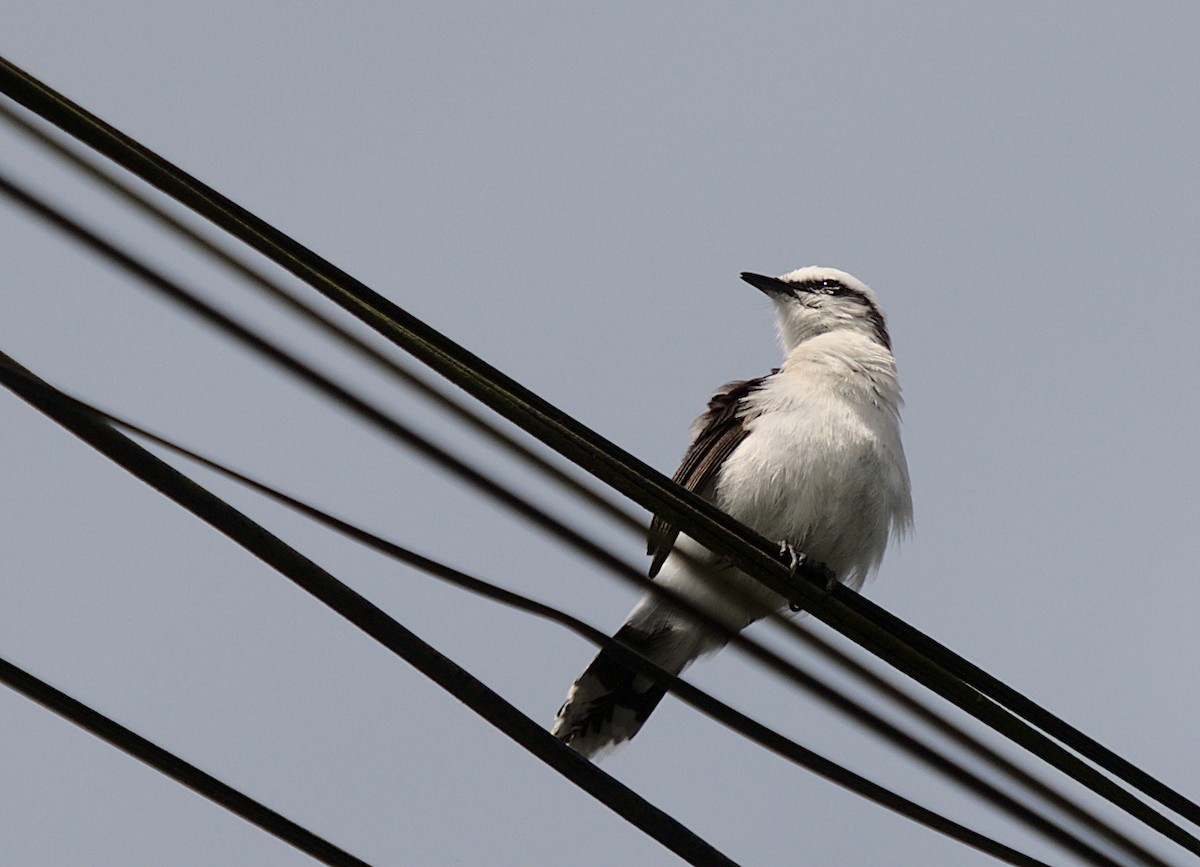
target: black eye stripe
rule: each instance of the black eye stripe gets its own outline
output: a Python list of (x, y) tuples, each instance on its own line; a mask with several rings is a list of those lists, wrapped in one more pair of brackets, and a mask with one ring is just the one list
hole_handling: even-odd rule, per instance
[(796, 284), (796, 291), (800, 291), (837, 296), (844, 296), (856, 293), (840, 281), (835, 279), (827, 278), (828, 279), (810, 280)]

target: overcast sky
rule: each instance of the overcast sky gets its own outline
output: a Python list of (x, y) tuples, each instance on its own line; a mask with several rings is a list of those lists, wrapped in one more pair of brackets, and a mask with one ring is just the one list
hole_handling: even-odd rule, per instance
[[(736, 276), (820, 264), (847, 269), (876, 289), (887, 311), (906, 396), (904, 435), (914, 487), (916, 533), (888, 557), (867, 595), (1185, 793), (1197, 798), (1200, 638), (1197, 374), (1200, 12), (1195, 5), (1040, 4), (621, 4), (604, 6), (332, 3), (76, 4), (9, 2), (0, 11), (0, 53), (321, 254), (653, 466), (672, 472), (691, 421), (720, 382), (762, 374), (779, 361), (768, 302)], [(374, 864), (677, 864), (676, 858), (537, 762), (417, 673), (263, 565), (5, 392), (0, 395), (0, 654)], [(419, 550), (615, 629), (636, 595), (37, 223), (0, 205), (0, 348), (44, 377)], [(10, 691), (0, 689), (0, 862), (25, 865), (302, 865), (308, 858)], [(745, 865), (973, 865), (993, 862), (774, 758), (669, 698), (638, 737), (603, 766)], [(378, 604), (539, 721), (548, 723), (593, 649), (556, 628), (441, 586), (197, 470), (196, 476)], [(0, 167), (582, 526), (636, 562), (642, 542), (572, 504), (102, 194), (6, 128), (0, 128)], [(1073, 861), (729, 651), (691, 668), (693, 681), (855, 771), (1057, 865)]]

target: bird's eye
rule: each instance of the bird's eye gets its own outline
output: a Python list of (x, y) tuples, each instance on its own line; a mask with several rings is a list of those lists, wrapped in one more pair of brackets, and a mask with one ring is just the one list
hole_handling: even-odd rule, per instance
[(791, 290), (794, 297), (799, 297), (804, 294), (811, 295), (823, 295), (835, 297), (847, 296), (853, 294), (847, 286), (839, 280), (831, 278), (812, 279), (793, 285)]

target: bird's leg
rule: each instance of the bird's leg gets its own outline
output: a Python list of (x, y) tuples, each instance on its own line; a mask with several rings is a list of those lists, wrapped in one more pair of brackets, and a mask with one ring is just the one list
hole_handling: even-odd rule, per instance
[[(806, 555), (798, 550), (793, 544), (786, 540), (781, 540), (779, 546), (781, 558), (785, 558), (792, 578), (796, 577), (799, 570), (805, 563), (807, 559)], [(794, 601), (788, 601), (789, 609), (794, 613), (802, 610), (802, 606)]]

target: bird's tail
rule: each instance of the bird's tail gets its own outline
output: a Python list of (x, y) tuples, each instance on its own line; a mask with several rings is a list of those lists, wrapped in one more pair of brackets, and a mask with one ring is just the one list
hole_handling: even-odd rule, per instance
[[(633, 738), (667, 691), (648, 677), (637, 673), (619, 661), (616, 654), (607, 649), (601, 651), (573, 684), (552, 728), (552, 734), (581, 754), (590, 757), (599, 751)], [(721, 642), (681, 616), (670, 617), (660, 606), (643, 604), (636, 609), (613, 638), (672, 674), (678, 674), (695, 658), (720, 646)]]

